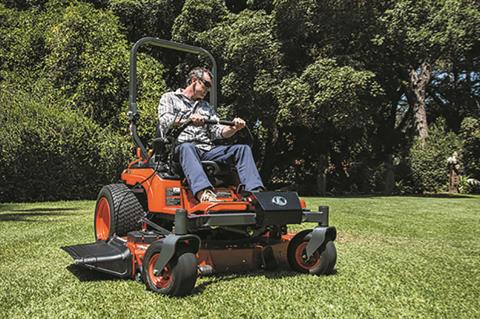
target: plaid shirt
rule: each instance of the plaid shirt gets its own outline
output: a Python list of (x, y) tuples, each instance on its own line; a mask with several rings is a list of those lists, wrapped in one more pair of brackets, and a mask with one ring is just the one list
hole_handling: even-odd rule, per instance
[[(192, 101), (182, 94), (182, 90), (178, 89), (177, 91), (165, 93), (161, 98), (158, 108), (158, 116), (160, 129), (163, 135), (171, 126), (173, 122), (189, 118), (191, 114), (197, 113), (207, 119), (218, 120), (218, 116), (212, 106), (207, 101)], [(190, 125), (180, 134), (177, 140), (180, 143), (194, 143), (199, 148), (207, 151), (212, 149), (214, 145), (212, 141), (224, 138), (222, 132), (224, 126), (219, 124), (209, 125), (198, 126)]]

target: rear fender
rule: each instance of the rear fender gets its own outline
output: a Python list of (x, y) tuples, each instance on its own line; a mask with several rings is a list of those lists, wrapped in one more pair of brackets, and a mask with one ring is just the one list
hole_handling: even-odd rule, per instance
[(156, 262), (155, 266), (155, 270), (160, 270), (164, 268), (168, 263), (175, 255), (179, 251), (187, 251), (195, 254), (198, 252), (200, 245), (200, 239), (198, 236), (191, 234), (182, 235), (168, 234), (162, 241), (162, 246), (160, 255)]
[(332, 241), (336, 239), (336, 227), (315, 227), (312, 231), (305, 236), (305, 238), (308, 242), (306, 249), (307, 258), (310, 258), (314, 253), (318, 249), (328, 241)]

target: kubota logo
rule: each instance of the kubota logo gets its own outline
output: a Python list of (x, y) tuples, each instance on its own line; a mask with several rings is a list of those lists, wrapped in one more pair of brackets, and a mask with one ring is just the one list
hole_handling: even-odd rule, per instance
[(285, 197), (279, 196), (274, 196), (272, 199), (272, 203), (279, 206), (285, 206), (287, 203), (287, 199)]

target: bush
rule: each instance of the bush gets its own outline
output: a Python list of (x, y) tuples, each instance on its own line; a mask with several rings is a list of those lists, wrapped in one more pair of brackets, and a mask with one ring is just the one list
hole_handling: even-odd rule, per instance
[(461, 148), (461, 141), (459, 137), (452, 132), (446, 132), (444, 128), (444, 123), (440, 122), (432, 126), (427, 139), (424, 145), (417, 139), (412, 147), (410, 151), (410, 163), (414, 188), (415, 192), (435, 192), (446, 191), (448, 183), (447, 159), (454, 151), (458, 152)]
[(130, 144), (127, 139), (102, 128), (91, 120), (85, 117), (77, 111), (72, 111), (65, 106), (65, 98), (56, 94), (44, 83), (37, 83), (26, 89), (19, 89), (2, 83), (0, 99), (0, 125), (2, 129), (0, 133), (0, 202), (11, 201), (50, 200), (88, 198), (94, 198), (102, 185), (117, 180), (121, 170), (125, 165), (129, 157)]
[(476, 179), (472, 178), (467, 177), (469, 176), (460, 176), (459, 185), (459, 189), (460, 193), (472, 194), (476, 194), (480, 193), (480, 181)]
[(45, 58), (45, 75), (53, 84), (57, 90), (67, 97), (71, 108), (77, 108), (84, 114), (101, 125), (116, 128), (120, 127), (119, 114), (124, 102), (128, 97), (128, 77), (129, 45), (125, 36), (120, 33), (118, 19), (109, 11), (104, 11), (96, 9), (91, 5), (79, 2), (73, 2), (62, 11), (59, 21), (45, 31), (45, 45), (49, 53)]
[(466, 117), (462, 122), (461, 128), (460, 135), (463, 141), (463, 147), (461, 155), (465, 175), (472, 177), (480, 181), (480, 120), (470, 117)]

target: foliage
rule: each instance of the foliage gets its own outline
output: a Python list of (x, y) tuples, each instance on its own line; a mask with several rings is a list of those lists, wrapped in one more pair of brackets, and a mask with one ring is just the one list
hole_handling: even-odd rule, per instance
[(2, 45), (0, 48), (0, 78), (8, 77), (12, 74), (18, 75), (17, 80), (26, 80), (36, 78), (43, 67), (43, 60), (48, 51), (45, 45), (45, 30), (49, 28), (55, 21), (59, 19), (59, 11), (57, 7), (52, 7), (47, 11), (36, 9), (21, 11), (6, 8), (0, 3), (0, 37), (2, 40)]
[(115, 181), (121, 168), (125, 165), (129, 155), (129, 144), (125, 139), (107, 129), (103, 129), (98, 125), (78, 112), (73, 112), (65, 108), (66, 100), (47, 83), (39, 81), (30, 87), (21, 89), (9, 87), (3, 83), (1, 88), (0, 105), (5, 106), (0, 113), (0, 142), (0, 163), (0, 201), (15, 201), (85, 198), (94, 198), (101, 185)]
[[(156, 136), (156, 130), (158, 123), (158, 105), (161, 95), (167, 91), (166, 85), (163, 79), (164, 69), (163, 65), (148, 55), (140, 52), (137, 57), (137, 107), (140, 114), (140, 124), (137, 128), (137, 132), (139, 136), (146, 144), (151, 143), (152, 139)], [(122, 131), (126, 134), (126, 130), (128, 127), (128, 122), (126, 112), (128, 107), (125, 103), (121, 112), (120, 111), (123, 130)]]
[(123, 36), (119, 31), (118, 24), (115, 18), (111, 13), (96, 9), (89, 5), (81, 3), (72, 3), (64, 11), (58, 24), (54, 24), (46, 33), (46, 45), (49, 51), (46, 61), (45, 73), (48, 78), (61, 93), (67, 96), (71, 107), (79, 110), (91, 119), (104, 126), (109, 125), (118, 129), (118, 115), (120, 107), (127, 98), (128, 58), (128, 45)]
[[(276, 105), (274, 100), (275, 88), (278, 82), (277, 78), (282, 78), (282, 67), (280, 63), (281, 54), (279, 52), (279, 46), (275, 39), (273, 34), (271, 17), (261, 12), (256, 12), (245, 10), (237, 16), (231, 16), (207, 32), (199, 35), (200, 43), (207, 45), (221, 58), (223, 69), (221, 84), (224, 106), (237, 116), (241, 114), (251, 123), (258, 119), (271, 122), (272, 117), (276, 114)], [(252, 93), (246, 95), (246, 91)]]
[(147, 36), (151, 36), (166, 39), (171, 37), (171, 32), (174, 21), (183, 6), (184, 1), (176, 0), (144, 0), (140, 1), (132, 0), (111, 0), (110, 7), (114, 14), (119, 17), (119, 21), (128, 34), (128, 38), (131, 42), (135, 42), (141, 38)]
[(422, 192), (433, 192), (446, 191), (448, 180), (447, 158), (451, 156), (453, 152), (461, 150), (461, 141), (458, 136), (451, 132), (446, 132), (444, 126), (444, 122), (441, 121), (433, 126), (430, 135), (426, 144), (424, 145), (417, 139), (410, 151), (410, 158), (412, 179), (417, 191)]
[(480, 192), (480, 181), (476, 179), (468, 177), (469, 176), (462, 175), (459, 179), (459, 191), (460, 193), (471, 194), (479, 194)]
[[(308, 153), (314, 157), (304, 163), (307, 167), (315, 163), (320, 155), (330, 156), (333, 166), (332, 174), (336, 174), (338, 178), (332, 178), (341, 181), (340, 176), (358, 175), (359, 179), (365, 181), (364, 172), (368, 163), (357, 163), (364, 160), (362, 153), (369, 151), (369, 144), (366, 131), (373, 128), (373, 117), (376, 112), (375, 105), (380, 104), (375, 100), (382, 97), (382, 89), (375, 80), (372, 72), (360, 71), (348, 66), (339, 66), (333, 59), (318, 59), (305, 70), (300, 76), (284, 80), (278, 95), (280, 107), (277, 120), (280, 126), (287, 128), (294, 133), (288, 140), (289, 149), (295, 156), (307, 159), (306, 154), (299, 154), (298, 145), (308, 145)], [(345, 178), (340, 188), (331, 186), (338, 191), (343, 188), (350, 191), (352, 185), (362, 181), (354, 182), (354, 178)]]
[(480, 120), (473, 118), (465, 118), (462, 123), (460, 135), (463, 141), (463, 148), (461, 154), (461, 159), (465, 168), (464, 171), (466, 175), (480, 180)]
[[(421, 150), (414, 140), (414, 109), (410, 74), (426, 61), (432, 68), (432, 80), (425, 86), (425, 107), (429, 124), (445, 120), (446, 131), (459, 134), (463, 142), (462, 159), (466, 176), (478, 178), (480, 171), (477, 129), (480, 95), (480, 37), (478, 4), (473, 0), (370, 1), (304, 0), (205, 0), (4, 0), (0, 4), (0, 85), (10, 91), (2, 94), (30, 101), (31, 87), (45, 87), (45, 98), (66, 117), (71, 116), (110, 131), (114, 135), (127, 136), (128, 130), (125, 114), (128, 103), (129, 48), (142, 36), (152, 36), (204, 47), (217, 59), (219, 83), (218, 111), (226, 120), (238, 115), (246, 119), (256, 138), (254, 149), (263, 178), (273, 187), (277, 184), (313, 193), (322, 176), (327, 176), (327, 192), (368, 192), (392, 189), (394, 180), (401, 192), (438, 190), (445, 173), (436, 167), (429, 176), (421, 174), (432, 160), (433, 153)], [(186, 72), (194, 66), (211, 64), (207, 58), (145, 46), (138, 55), (138, 104), (141, 117), (138, 127), (140, 135), (148, 144), (155, 134), (158, 98), (166, 91), (183, 85)], [(438, 143), (431, 139), (425, 149), (439, 149)], [(399, 165), (392, 165), (392, 158), (399, 159)], [(0, 140), (3, 148), (9, 141)]]
[(439, 1), (425, 0), (420, 1), (404, 0), (395, 2), (394, 6), (386, 10), (384, 15), (381, 19), (386, 28), (385, 36), (376, 37), (376, 42), (394, 41), (401, 50), (398, 54), (403, 54), (412, 61), (422, 61), (426, 59), (432, 62), (440, 58), (442, 54), (457, 54), (470, 48), (473, 44), (474, 38), (471, 33), (478, 32), (474, 21), (478, 19), (478, 11), (474, 2), (469, 0), (445, 0)]
[(172, 38), (178, 41), (191, 44), (196, 44), (198, 35), (199, 33), (207, 31), (211, 29), (227, 15), (227, 9), (223, 1), (217, 0), (209, 0), (200, 2), (193, 0), (186, 0), (181, 12), (176, 18), (172, 30)]
[(336, 64), (335, 60), (327, 59), (319, 59), (305, 70), (300, 77), (284, 80), (279, 98), (282, 102), (278, 118), (279, 122), (285, 125), (300, 125), (312, 129), (320, 130), (328, 123), (339, 130), (345, 130), (356, 127), (365, 127), (364, 116), (368, 117), (369, 112), (376, 112), (368, 103), (368, 101), (382, 94), (381, 88), (375, 82), (373, 72), (359, 71), (347, 66), (341, 67)]

